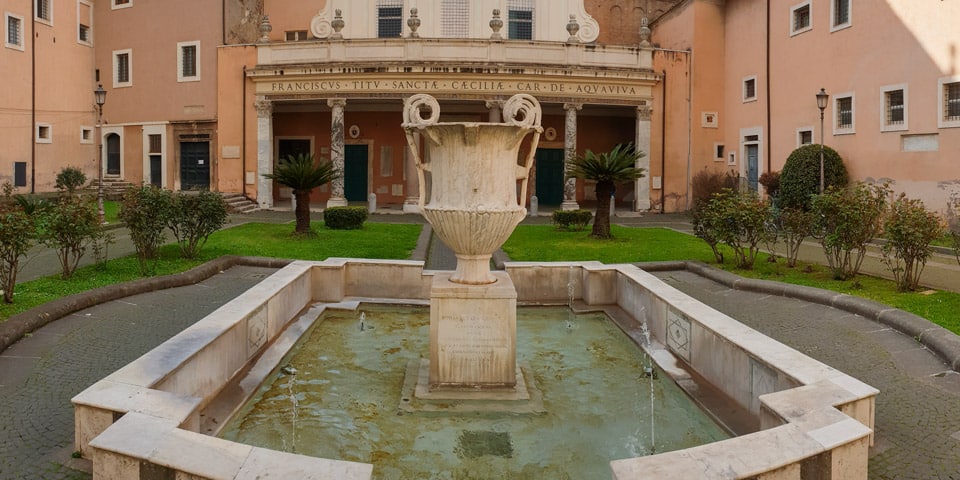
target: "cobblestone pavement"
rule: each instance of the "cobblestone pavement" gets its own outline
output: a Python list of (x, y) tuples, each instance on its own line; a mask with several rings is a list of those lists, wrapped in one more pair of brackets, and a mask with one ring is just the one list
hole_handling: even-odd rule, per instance
[(237, 266), (195, 285), (142, 294), (90, 308), (50, 324), (0, 354), (0, 479), (87, 479), (90, 474), (68, 467), (84, 468), (83, 462), (71, 459), (74, 436), (73, 410), (70, 399), (91, 384), (143, 354), (248, 289), (275, 270), (265, 268)]
[(879, 389), (876, 405), (876, 429), (875, 446), (870, 449), (870, 478), (886, 480), (960, 480), (960, 374), (949, 370), (942, 361), (911, 338), (874, 321), (841, 310), (778, 296), (734, 290), (686, 271), (656, 272), (658, 277), (682, 291), (726, 314), (816, 359), (841, 370)]

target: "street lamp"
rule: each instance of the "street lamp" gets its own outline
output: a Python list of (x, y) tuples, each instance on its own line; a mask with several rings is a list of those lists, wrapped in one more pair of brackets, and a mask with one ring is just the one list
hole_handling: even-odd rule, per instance
[(98, 216), (99, 223), (102, 225), (105, 219), (103, 191), (103, 165), (102, 112), (107, 92), (103, 89), (102, 84), (98, 84), (97, 90), (94, 90), (95, 101), (98, 112), (97, 124), (98, 132), (98, 156), (97, 160), (98, 170), (98, 186), (97, 190)]
[(820, 143), (820, 174), (819, 193), (823, 194), (825, 185), (824, 176), (824, 111), (827, 105), (829, 96), (822, 87), (816, 96), (817, 105), (820, 111), (821, 136)]

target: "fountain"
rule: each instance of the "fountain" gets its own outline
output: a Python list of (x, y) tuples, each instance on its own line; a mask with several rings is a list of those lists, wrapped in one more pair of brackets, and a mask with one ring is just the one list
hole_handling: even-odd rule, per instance
[[(434, 393), (446, 389), (477, 389), (477, 398), (484, 398), (483, 389), (515, 389), (520, 378), (516, 366), (516, 290), (509, 276), (503, 272), (490, 272), (491, 254), (503, 244), (526, 214), (526, 209), (518, 203), (517, 184), (520, 180), (520, 199), (526, 199), (527, 181), (541, 133), (541, 107), (533, 96), (517, 94), (505, 102), (503, 112), (507, 123), (439, 123), (440, 107), (434, 97), (418, 93), (405, 102), (403, 127), (418, 170), (420, 190), (419, 204), (422, 214), (430, 223), (436, 234), (457, 256), (457, 268), (452, 274), (440, 273), (434, 276), (430, 294), (431, 304), (430, 355), (425, 367), (429, 369), (429, 390)], [(533, 137), (523, 165), (517, 163), (521, 142), (532, 132)], [(421, 157), (414, 137), (417, 132), (425, 139), (426, 162)]]
[[(424, 140), (425, 157), (416, 156), (422, 211), (440, 237), (458, 256), (456, 272), (424, 272), (422, 262), (332, 258), (322, 262), (295, 261), (212, 314), (74, 397), (77, 451), (93, 461), (94, 478), (141, 478), (141, 471), (156, 476), (194, 478), (287, 478), (368, 480), (373, 474), (372, 457), (318, 458), (233, 442), (201, 433), (215, 434), (275, 371), (286, 376), (280, 393), (290, 422), (299, 427), (310, 423), (299, 382), (310, 372), (286, 362), (287, 355), (327, 310), (350, 310), (345, 324), (351, 341), (371, 343), (394, 328), (374, 328), (375, 317), (355, 313), (362, 303), (430, 305), (428, 358), (407, 367), (404, 377), (393, 382), (412, 386), (398, 396), (401, 406), (394, 416), (407, 415), (402, 403), (432, 403), (428, 415), (439, 415), (462, 399), (471, 405), (470, 416), (483, 416), (484, 406), (504, 402), (519, 403), (526, 417), (511, 417), (494, 425), (522, 426), (538, 415), (542, 397), (517, 362), (517, 305), (558, 305), (599, 311), (649, 357), (630, 361), (646, 375), (619, 382), (629, 391), (648, 378), (652, 395), (655, 374), (702, 400), (710, 390), (756, 422), (749, 434), (677, 451), (644, 456), (652, 450), (663, 451), (670, 421), (654, 422), (651, 401), (648, 440), (635, 433), (632, 444), (649, 446), (603, 458), (615, 480), (647, 478), (829, 478), (866, 479), (867, 448), (872, 441), (875, 389), (764, 336), (680, 292), (634, 265), (604, 265), (597, 262), (539, 263), (510, 262), (502, 273), (489, 271), (490, 254), (504, 242), (526, 211), (517, 200), (526, 198), (526, 183), (540, 131), (540, 108), (533, 96), (516, 95), (504, 106), (505, 124), (442, 123), (436, 99), (419, 94), (406, 101), (403, 126), (415, 155), (418, 135)], [(464, 431), (457, 440), (483, 458), (489, 451), (508, 457), (514, 452), (494, 428), (486, 432)], [(589, 322), (561, 314), (546, 330), (576, 341), (587, 335)], [(558, 477), (534, 462), (528, 478)], [(301, 449), (310, 442), (290, 430), (288, 445)], [(532, 136), (528, 155), (518, 163), (520, 147), (526, 136)], [(472, 459), (466, 474), (470, 479), (486, 465)], [(639, 398), (627, 398), (635, 409), (616, 418), (638, 417)], [(582, 385), (605, 373), (605, 368), (592, 367)], [(549, 440), (561, 443), (580, 432), (551, 434)], [(375, 429), (359, 432), (363, 437), (380, 435)], [(564, 346), (551, 350), (562, 355)]]

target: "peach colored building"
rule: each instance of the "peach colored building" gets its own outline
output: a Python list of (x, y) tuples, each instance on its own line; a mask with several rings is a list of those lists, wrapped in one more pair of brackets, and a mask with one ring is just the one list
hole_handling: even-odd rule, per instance
[[(96, 139), (103, 138), (102, 160), (106, 177), (176, 189), (206, 189), (243, 194), (265, 207), (289, 202), (290, 191), (262, 178), (286, 155), (304, 152), (332, 160), (345, 171), (344, 179), (314, 193), (318, 206), (365, 201), (374, 193), (380, 206), (415, 209), (417, 184), (400, 126), (402, 100), (413, 93), (427, 92), (439, 98), (445, 119), (461, 121), (498, 120), (502, 101), (517, 92), (533, 93), (544, 104), (544, 129), (530, 190), (544, 210), (592, 204), (593, 186), (562, 179), (565, 158), (631, 141), (647, 154), (638, 164), (649, 171), (645, 179), (616, 189), (617, 207), (639, 211), (681, 211), (690, 207), (690, 178), (704, 168), (737, 173), (753, 188), (762, 172), (779, 170), (794, 147), (821, 140), (815, 93), (822, 87), (832, 96), (825, 112), (825, 143), (839, 151), (855, 179), (891, 181), (895, 189), (923, 198), (931, 208), (940, 209), (960, 190), (960, 169), (950, 155), (960, 147), (960, 84), (956, 2), (917, 2), (909, 0), (306, 0), (151, 1), (147, 0), (0, 0), (7, 17), (7, 45), (1, 54), (14, 82), (0, 95), (5, 126), (2, 179), (23, 180), (36, 191), (51, 190), (53, 177), (64, 165), (78, 165), (95, 177)], [(99, 81), (108, 92), (102, 134), (97, 136), (92, 92)], [(33, 7), (49, 2), (53, 19), (34, 18)], [(9, 44), (19, 18), (23, 45)]]

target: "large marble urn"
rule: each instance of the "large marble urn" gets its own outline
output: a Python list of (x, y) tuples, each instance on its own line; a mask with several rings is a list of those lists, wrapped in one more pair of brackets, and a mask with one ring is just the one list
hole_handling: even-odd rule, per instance
[[(418, 169), (420, 185), (420, 210), (438, 236), (457, 256), (457, 269), (454, 273), (436, 272), (431, 289), (430, 357), (422, 367), (420, 377), (430, 379), (417, 387), (418, 395), (462, 395), (464, 389), (475, 399), (502, 394), (504, 389), (520, 395), (523, 377), (516, 365), (516, 289), (506, 272), (490, 272), (491, 254), (502, 245), (526, 214), (522, 202), (526, 197), (528, 176), (539, 140), (541, 109), (536, 99), (528, 95), (516, 95), (506, 102), (503, 109), (505, 123), (439, 122), (440, 109), (436, 99), (426, 94), (410, 96), (405, 105), (403, 127)], [(532, 134), (526, 155), (520, 158), (521, 143)], [(420, 142), (425, 154), (420, 156)]]
[[(438, 236), (456, 255), (458, 262), (451, 281), (462, 284), (489, 284), (495, 281), (489, 269), (490, 257), (507, 239), (527, 213), (522, 204), (525, 200), (529, 173), (542, 130), (540, 105), (534, 97), (522, 94), (511, 97), (502, 107), (506, 123), (452, 122), (438, 122), (440, 112), (438, 103), (431, 95), (419, 94), (409, 98), (405, 103), (403, 125), (417, 165), (420, 184), (420, 210)], [(523, 162), (518, 161), (522, 140), (532, 132), (533, 138)], [(415, 132), (422, 134), (425, 156), (421, 158), (414, 137)]]

